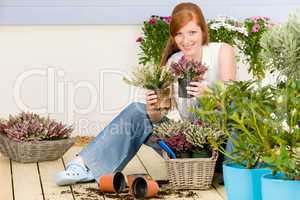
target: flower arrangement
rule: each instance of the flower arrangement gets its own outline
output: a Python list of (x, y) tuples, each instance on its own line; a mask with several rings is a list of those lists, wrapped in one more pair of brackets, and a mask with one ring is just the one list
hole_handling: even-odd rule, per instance
[(144, 21), (142, 29), (142, 36), (137, 38), (136, 42), (140, 43), (139, 44), (139, 47), (141, 51), (139, 59), (139, 63), (145, 65), (148, 63), (153, 63), (157, 65), (159, 65), (161, 58), (162, 53), (167, 41), (169, 37), (169, 24), (171, 20), (171, 17), (167, 16), (168, 17), (162, 17), (153, 15), (148, 21)]
[(240, 44), (240, 39), (244, 36), (248, 36), (248, 32), (242, 24), (242, 23), (235, 19), (231, 17), (223, 16), (219, 16), (219, 17), (212, 19), (208, 20), (208, 24), (209, 36), (211, 42), (224, 42), (229, 44), (233, 46), (236, 46)]
[(259, 55), (262, 49), (260, 42), (262, 35), (272, 27), (274, 26), (274, 25), (273, 21), (272, 23), (269, 17), (265, 17), (257, 16), (255, 17), (248, 18), (243, 22), (244, 26), (248, 32), (248, 35), (243, 37), (242, 40), (243, 41), (242, 45), (238, 46), (245, 55), (246, 56), (246, 60), (249, 64), (250, 65), (248, 70), (250, 74), (251, 73), (260, 80), (264, 78), (265, 74), (265, 68)]
[(68, 138), (73, 130), (73, 128), (56, 121), (49, 118), (45, 118), (33, 113), (27, 112), (23, 112), (18, 115), (14, 116), (10, 115), (8, 120), (5, 120), (0, 123), (0, 134), (5, 134), (9, 138), (15, 141), (20, 142), (38, 141), (47, 140), (56, 140)]
[(299, 47), (300, 41), (300, 15), (296, 13), (290, 15), (287, 21), (280, 26), (275, 26), (267, 32), (263, 34), (260, 43), (263, 49), (260, 55), (262, 57), (264, 65), (271, 71), (279, 72), (279, 78), (288, 79), (299, 79), (300, 75), (300, 51)]

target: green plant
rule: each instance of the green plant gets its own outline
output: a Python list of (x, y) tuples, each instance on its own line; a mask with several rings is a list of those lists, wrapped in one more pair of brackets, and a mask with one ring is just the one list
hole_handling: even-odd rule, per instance
[(170, 71), (169, 68), (165, 67), (161, 67), (158, 65), (153, 65), (149, 66), (145, 66), (136, 68), (132, 73), (133, 74), (133, 78), (131, 80), (123, 76), (123, 80), (127, 83), (135, 86), (140, 87), (151, 90), (162, 89), (167, 87), (171, 85), (174, 81), (174, 77)]
[(241, 50), (246, 56), (246, 60), (249, 64), (250, 65), (248, 71), (250, 73), (259, 79), (263, 79), (265, 75), (265, 68), (259, 55), (262, 49), (260, 42), (262, 35), (274, 25), (268, 17), (263, 17), (258, 16), (254, 17), (248, 18), (244, 21), (244, 25), (247, 31), (248, 31), (248, 35), (243, 37), (242, 40), (243, 41), (242, 45), (238, 46)]
[(235, 162), (244, 166), (247, 168), (253, 168), (257, 167), (262, 158), (266, 149), (272, 149), (273, 145), (270, 134), (274, 132), (277, 126), (275, 121), (270, 117), (272, 112), (276, 109), (276, 104), (275, 99), (276, 89), (271, 86), (260, 87), (257, 81), (237, 82), (239, 81), (227, 85), (227, 88), (218, 84), (211, 87), (211, 91), (199, 98), (200, 108), (192, 108), (191, 112), (195, 113), (201, 121), (215, 126), (226, 134), (229, 140), (233, 143), (234, 147), (232, 152), (226, 152), (222, 146), (215, 146), (223, 153)]
[(274, 144), (274, 148), (270, 149), (267, 149), (262, 159), (262, 160), (268, 164), (273, 171), (273, 174), (280, 172), (284, 174), (284, 178), (292, 180), (300, 180), (300, 115), (300, 80), (290, 80), (285, 83), (281, 83), (278, 87), (279, 93), (276, 104), (277, 108), (274, 112), (272, 118), (277, 121), (278, 125), (272, 135), (271, 139)]
[(141, 51), (139, 59), (139, 63), (145, 65), (148, 63), (153, 63), (157, 65), (159, 65), (160, 64), (161, 56), (166, 44), (169, 37), (169, 25), (171, 18), (172, 17), (161, 17), (152, 15), (149, 21), (144, 21), (142, 29), (142, 32), (143, 36), (139, 37), (136, 41), (140, 43), (139, 48), (140, 46)]
[(295, 13), (290, 15), (287, 21), (280, 26), (275, 26), (269, 31), (263, 34), (260, 43), (263, 49), (260, 55), (262, 58), (266, 67), (272, 71), (276, 71), (280, 73), (280, 75), (288, 79), (299, 79), (300, 75), (300, 18), (300, 14)]
[(152, 133), (162, 139), (168, 138), (177, 133), (183, 131), (188, 128), (189, 124), (189, 122), (185, 121), (184, 122), (180, 122), (173, 120), (167, 120), (162, 122), (154, 124)]
[(8, 137), (14, 140), (19, 142), (49, 140), (54, 140), (68, 138), (73, 130), (72, 128), (49, 118), (45, 118), (33, 113), (27, 112), (27, 113), (23, 112), (18, 115), (14, 116), (10, 115), (8, 120), (5, 120), (0, 123), (1, 130), (1, 134), (5, 134)]

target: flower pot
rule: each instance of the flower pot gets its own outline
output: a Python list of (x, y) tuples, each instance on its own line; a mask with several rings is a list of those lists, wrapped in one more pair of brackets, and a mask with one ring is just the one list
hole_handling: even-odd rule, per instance
[(157, 95), (157, 102), (155, 104), (155, 109), (157, 110), (166, 109), (168, 110), (171, 106), (171, 92), (170, 88), (163, 88), (165, 89), (161, 89), (155, 90), (155, 94)]
[(207, 158), (211, 157), (211, 152), (206, 150), (199, 150), (197, 151), (193, 151), (192, 154), (192, 158)]
[(151, 180), (151, 177), (147, 174), (129, 174), (131, 175), (127, 175), (127, 184), (130, 189), (132, 185), (134, 180), (139, 177), (143, 177), (144, 179)]
[(223, 166), (223, 170), (225, 190), (227, 195), (227, 199), (230, 200), (260, 200), (262, 199), (261, 188), (261, 179), (262, 175), (267, 174), (271, 172), (271, 170), (266, 168), (252, 169), (247, 169), (240, 165), (231, 163), (232, 164), (224, 164)]
[(300, 198), (300, 180), (287, 180), (281, 179), (284, 177), (280, 174), (276, 175), (277, 176), (272, 176), (272, 174), (267, 174), (263, 176), (262, 177), (262, 199), (265, 200), (295, 200)]
[(193, 96), (189, 94), (187, 94), (187, 92), (186, 87), (189, 86), (189, 85), (191, 81), (190, 79), (178, 79), (178, 96), (182, 98), (192, 98)]
[(99, 179), (99, 188), (100, 192), (117, 192), (117, 193), (121, 192), (125, 189), (126, 185), (126, 183), (124, 175), (120, 172), (115, 172), (117, 173), (113, 173), (101, 176)]
[(156, 181), (145, 179), (147, 178), (141, 177), (139, 177), (134, 180), (131, 188), (131, 192), (133, 196), (137, 199), (142, 199), (146, 198), (155, 197), (158, 191), (159, 191), (159, 187)]
[(178, 152), (180, 153), (176, 153), (176, 157), (179, 158), (191, 158), (191, 152)]

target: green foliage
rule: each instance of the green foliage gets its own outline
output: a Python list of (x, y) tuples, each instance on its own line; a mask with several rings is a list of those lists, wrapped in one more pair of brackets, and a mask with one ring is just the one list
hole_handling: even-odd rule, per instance
[(167, 87), (171, 85), (174, 81), (174, 77), (170, 71), (169, 68), (165, 67), (161, 67), (157, 65), (154, 65), (150, 66), (145, 66), (136, 68), (132, 73), (133, 77), (131, 80), (123, 76), (123, 80), (128, 84), (147, 89), (151, 90), (162, 89)]
[(190, 110), (197, 115), (199, 119), (205, 122), (216, 126), (221, 130), (226, 133), (229, 139), (234, 144), (234, 148), (233, 152), (226, 152), (220, 145), (219, 150), (234, 161), (248, 168), (255, 168), (261, 159), (265, 148), (271, 148), (268, 134), (273, 131), (274, 127), (271, 120), (267, 122), (265, 121), (275, 107), (273, 96), (274, 89), (270, 86), (259, 88), (256, 82), (249, 82), (234, 82), (228, 85), (227, 88), (218, 84), (211, 87), (211, 92), (199, 98), (200, 108), (194, 108)]
[(138, 38), (137, 42), (140, 42), (140, 46), (141, 51), (139, 59), (139, 63), (145, 65), (148, 63), (153, 63), (159, 66), (160, 62), (162, 53), (166, 45), (166, 43), (169, 37), (169, 25), (170, 17), (166, 17), (152, 16), (149, 21), (144, 21), (144, 25), (142, 29), (143, 35), (142, 37)]
[(157, 136), (158, 136), (163, 139), (168, 138), (180, 132), (184, 132), (189, 126), (189, 122), (186, 121), (180, 122), (173, 120), (168, 120), (157, 124), (154, 124), (153, 129), (153, 134)]
[(271, 70), (277, 70), (280, 74), (288, 79), (299, 79), (300, 75), (300, 14), (295, 14), (290, 15), (287, 21), (280, 26), (273, 27), (270, 31), (266, 32), (262, 37), (260, 43), (263, 48), (261, 55), (265, 65), (267, 67)]
[(248, 36), (243, 37), (243, 45), (239, 46), (241, 50), (246, 56), (246, 60), (249, 64), (250, 66), (248, 70), (249, 72), (250, 73), (259, 79), (263, 79), (265, 75), (265, 68), (263, 63), (259, 55), (262, 49), (260, 42), (262, 35), (269, 29), (273, 26), (269, 18), (265, 17), (261, 17), (256, 17), (248, 18), (244, 21), (244, 25), (248, 32)]

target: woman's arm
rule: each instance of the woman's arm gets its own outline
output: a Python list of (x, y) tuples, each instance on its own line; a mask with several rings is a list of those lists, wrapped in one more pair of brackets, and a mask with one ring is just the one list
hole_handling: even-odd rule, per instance
[(219, 54), (219, 58), (220, 76), (220, 80), (222, 80), (224, 82), (231, 81), (236, 79), (236, 66), (235, 55), (233, 47), (228, 44), (224, 43), (222, 43)]

